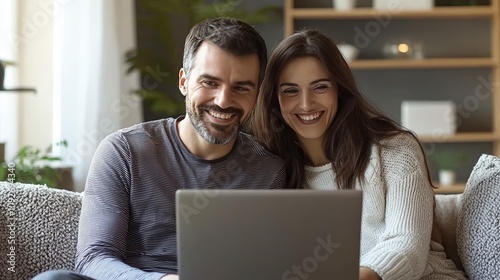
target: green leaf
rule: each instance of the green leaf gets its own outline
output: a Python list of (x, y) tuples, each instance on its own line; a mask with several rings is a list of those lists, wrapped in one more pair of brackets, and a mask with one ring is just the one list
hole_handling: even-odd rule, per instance
[(445, 150), (440, 150), (435, 152), (429, 156), (433, 163), (437, 165), (440, 170), (454, 170), (462, 166), (466, 162), (468, 157), (466, 153), (461, 151)]
[[(242, 0), (218, 0), (208, 3), (203, 0), (138, 0), (139, 9), (144, 12), (137, 17), (137, 24), (148, 29), (148, 36), (155, 46), (144, 45), (140, 48), (127, 51), (124, 58), (127, 65), (127, 74), (136, 71), (142, 75), (144, 88), (135, 90), (134, 93), (140, 95), (153, 112), (171, 115), (177, 115), (185, 113), (184, 108), (184, 101), (178, 98), (179, 92), (160, 92), (158, 88), (177, 88), (178, 80), (178, 72), (182, 65), (182, 48), (183, 42), (178, 41), (180, 36), (184, 37), (193, 25), (207, 18), (212, 18), (224, 16), (242, 19), (250, 24), (256, 24), (279, 20), (281, 16), (277, 7), (269, 5), (254, 11), (248, 11), (242, 7)], [(154, 86), (148, 89), (144, 79), (149, 79)], [(167, 77), (157, 75), (157, 68), (162, 73), (168, 73)], [(161, 55), (156, 54), (157, 49), (163, 50)], [(151, 81), (151, 77), (156, 78)]]
[[(176, 97), (173, 97), (164, 93), (165, 92), (140, 90), (141, 91), (136, 92), (142, 97), (144, 101), (150, 103), (152, 111), (160, 113), (165, 112), (170, 115), (177, 115), (185, 113), (185, 107), (184, 102), (180, 100)], [(180, 94), (177, 96), (181, 96)]]
[(3, 181), (7, 179), (7, 172), (8, 168), (5, 164), (1, 164), (3, 165), (0, 165), (0, 181)]
[(45, 156), (45, 155), (40, 158), (41, 160), (50, 161), (58, 161), (63, 160), (59, 157)]
[[(63, 160), (59, 157), (51, 155), (53, 146), (56, 145), (65, 147), (69, 146), (67, 140), (63, 140), (50, 145), (43, 150), (32, 146), (25, 146), (20, 149), (16, 155), (10, 162), (17, 164), (15, 169), (16, 181), (24, 183), (41, 184), (45, 184), (52, 187), (57, 187), (59, 182), (61, 181), (62, 175), (57, 169), (53, 168), (48, 164), (61, 161)], [(8, 175), (1, 165), (0, 168), (0, 175), (4, 176)]]

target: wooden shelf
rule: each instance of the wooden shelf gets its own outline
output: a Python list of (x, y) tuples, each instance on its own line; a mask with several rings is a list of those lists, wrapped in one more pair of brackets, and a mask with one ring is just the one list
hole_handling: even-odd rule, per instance
[[(418, 20), (428, 21), (432, 19), (432, 23), (442, 27), (449, 26), (449, 21), (456, 21), (464, 19), (470, 19), (479, 26), (490, 25), (488, 33), (488, 40), (483, 38), (478, 44), (490, 44), (490, 52), (487, 57), (430, 58), (418, 59), (359, 59), (349, 62), (350, 69), (355, 70), (355, 75), (360, 74), (357, 70), (424, 69), (442, 69), (444, 73), (449, 69), (468, 69), (472, 74), (477, 69), (491, 72), (491, 96), (486, 102), (491, 102), (491, 119), (492, 127), (490, 132), (477, 132), (457, 133), (453, 135), (446, 135), (418, 136), (419, 140), (423, 143), (479, 143), (493, 144), (493, 155), (500, 155), (500, 21), (500, 0), (490, 0), (489, 5), (471, 6), (436, 7), (428, 10), (375, 10), (371, 7), (356, 8), (348, 11), (340, 11), (331, 7), (308, 7), (304, 4), (300, 7), (295, 7), (294, 0), (284, 0), (284, 33), (285, 37), (306, 26), (314, 27), (314, 23), (308, 20), (323, 21), (325, 29), (329, 29), (327, 21), (336, 24), (336, 28), (342, 28), (342, 23), (347, 23), (342, 36), (348, 37), (350, 33), (355, 38), (356, 30), (347, 30), (352, 24), (351, 20), (355, 20), (365, 23), (365, 28), (369, 27), (369, 22), (397, 24), (409, 19), (408, 25), (418, 26)], [(465, 183), (451, 186), (446, 186), (436, 189), (436, 193), (463, 193)], [(385, 34), (389, 39), (391, 35), (404, 34), (405, 30), (393, 29), (385, 29), (385, 33), (394, 32), (394, 34)], [(467, 41), (467, 35), (460, 40), (449, 41), (449, 48)], [(375, 45), (363, 52), (367, 54), (374, 51)], [(387, 77), (387, 87), (391, 86), (391, 77)], [(466, 92), (460, 92), (456, 94), (466, 94)], [(475, 30), (465, 30), (470, 33)], [(474, 56), (473, 51), (469, 55)], [(433, 88), (432, 83), (428, 87)], [(346, 42), (352, 41), (347, 38)], [(461, 30), (454, 30), (455, 33)], [(443, 95), (451, 99), (448, 95)]]
[(441, 143), (464, 142), (491, 142), (500, 141), (500, 136), (494, 133), (488, 132), (470, 132), (468, 133), (459, 133), (452, 135), (447, 135), (425, 136), (418, 136), (419, 140), (423, 143)]
[(491, 6), (463, 6), (461, 7), (435, 7), (431, 10), (407, 11), (375, 10), (371, 8), (359, 8), (348, 11), (338, 11), (332, 8), (295, 8), (291, 9), (289, 16), (295, 19), (367, 19), (381, 17), (381, 16), (392, 19), (410, 19), (414, 18), (418, 19), (433, 18), (446, 19), (455, 18), (459, 19), (472, 18), (491, 18), (495, 13)]
[(429, 59), (378, 59), (354, 60), (349, 64), (351, 69), (408, 69), (431, 68), (469, 68), (488, 67), (492, 67), (495, 65), (495, 61), (491, 58), (431, 58)]
[(434, 184), (437, 188), (433, 191), (437, 194), (456, 194), (463, 193), (463, 192), (465, 188), (465, 183), (460, 183), (456, 184), (448, 186), (441, 186), (438, 184)]

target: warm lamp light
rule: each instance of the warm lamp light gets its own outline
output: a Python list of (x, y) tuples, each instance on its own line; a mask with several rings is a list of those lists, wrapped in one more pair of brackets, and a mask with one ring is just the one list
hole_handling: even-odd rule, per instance
[(398, 45), (398, 51), (402, 53), (406, 53), (409, 51), (409, 47), (408, 44), (404, 43), (402, 43)]
[(404, 59), (416, 58), (415, 56), (414, 58), (415, 50), (415, 46), (410, 42), (406, 40), (396, 41), (392, 40), (394, 41), (387, 42), (384, 46), (383, 50), (384, 56), (387, 58)]

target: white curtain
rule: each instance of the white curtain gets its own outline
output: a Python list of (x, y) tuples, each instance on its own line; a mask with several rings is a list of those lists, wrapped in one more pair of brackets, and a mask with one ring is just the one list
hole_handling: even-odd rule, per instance
[(68, 141), (68, 148), (62, 151), (66, 162), (73, 167), (74, 190), (83, 191), (90, 163), (96, 148), (103, 138), (116, 130), (142, 121), (141, 100), (130, 92), (139, 87), (139, 79), (137, 74), (127, 75), (124, 60), (124, 52), (135, 47), (135, 21), (133, 0), (86, 0), (84, 1), (65, 1), (59, 5), (59, 16), (55, 16), (54, 27), (54, 88), (55, 92), (54, 139)]
[[(11, 61), (17, 61), (19, 48), (18, 44), (20, 35), (18, 32), (18, 0), (0, 0), (0, 60)], [(8, 162), (15, 154), (18, 148), (18, 92), (0, 92), (0, 143), (6, 143), (5, 160)], [(6, 88), (13, 88), (18, 86), (18, 78), (17, 67), (9, 67), (6, 70), (6, 75), (4, 84)]]

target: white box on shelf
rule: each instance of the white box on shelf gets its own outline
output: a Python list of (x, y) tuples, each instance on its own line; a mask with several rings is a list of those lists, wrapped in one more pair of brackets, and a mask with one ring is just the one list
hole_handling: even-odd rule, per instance
[(451, 101), (403, 101), (401, 104), (401, 124), (406, 128), (413, 131), (419, 136), (428, 136), (451, 135), (456, 133), (456, 105)]
[(396, 12), (402, 10), (431, 10), (434, 6), (434, 0), (373, 0), (373, 8), (376, 10), (388, 10)]
[(357, 0), (333, 0), (333, 5), (334, 9), (341, 11), (346, 11), (354, 9), (356, 6), (356, 4)]

